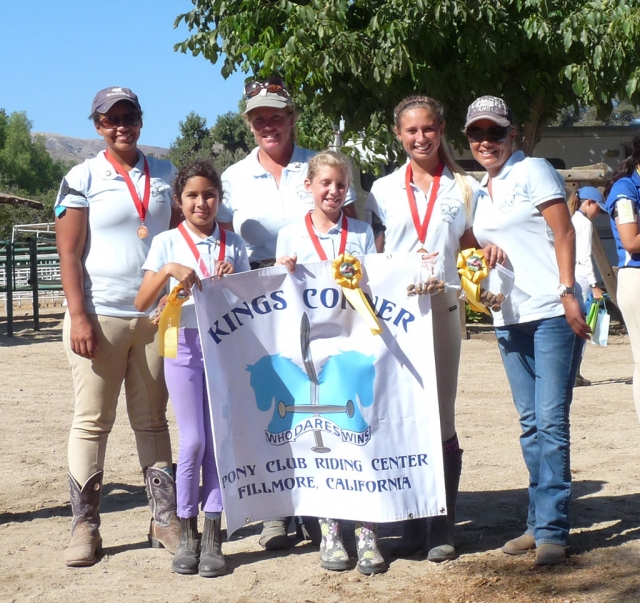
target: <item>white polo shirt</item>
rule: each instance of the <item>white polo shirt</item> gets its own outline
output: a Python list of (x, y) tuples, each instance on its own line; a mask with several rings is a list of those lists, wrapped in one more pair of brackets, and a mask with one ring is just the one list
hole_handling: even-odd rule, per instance
[[(283, 228), (278, 235), (276, 251), (276, 259), (285, 256), (292, 256), (297, 255), (297, 263), (301, 264), (320, 261), (319, 257), (309, 233), (304, 218)], [(345, 248), (346, 253), (359, 257), (371, 253), (376, 253), (374, 237), (370, 226), (365, 221), (347, 218), (347, 238)], [(336, 225), (326, 233), (321, 233), (314, 226), (314, 231), (328, 259), (333, 261), (339, 254), (342, 232), (341, 217)]]
[[(143, 271), (149, 270), (158, 273), (167, 263), (175, 262), (195, 269), (202, 280), (206, 277), (200, 270), (196, 258), (180, 230), (176, 228), (159, 234), (153, 239), (149, 253), (142, 267)], [(210, 274), (214, 275), (220, 251), (220, 227), (216, 224), (213, 234), (203, 239), (194, 235), (184, 222), (186, 232), (194, 243)], [(231, 263), (234, 267), (234, 272), (244, 272), (250, 269), (244, 242), (239, 235), (232, 232), (226, 231), (225, 252), (225, 261)], [(193, 297), (189, 297), (182, 305), (181, 318), (181, 328), (197, 328), (197, 322)], [(169, 282), (169, 292), (179, 283), (171, 276)]]
[[(170, 161), (147, 156), (150, 173), (150, 200), (145, 222), (149, 232), (147, 239), (140, 239), (136, 233), (141, 221), (126, 183), (105, 157), (104, 151), (71, 169), (62, 182), (55, 205), (56, 216), (63, 220), (65, 208), (89, 208), (87, 240), (83, 256), (85, 304), (86, 312), (109, 316), (133, 317), (145, 315), (136, 309), (133, 303), (141, 283), (143, 275), (141, 267), (146, 258), (153, 237), (169, 227), (171, 212), (171, 183), (177, 171)], [(144, 192), (144, 162), (142, 153), (138, 151), (139, 161), (129, 174), (141, 199)]]
[(593, 223), (582, 213), (578, 209), (572, 217), (572, 221), (576, 234), (576, 256), (575, 277), (582, 290), (583, 298), (585, 302), (590, 292), (590, 288), (598, 283), (593, 264), (592, 251)]
[(541, 204), (556, 199), (565, 199), (564, 180), (545, 159), (525, 157), (522, 151), (517, 151), (510, 156), (500, 172), (492, 181), (493, 200), (487, 191), (488, 174), (484, 177), (477, 195), (477, 205), (472, 229), (481, 247), (491, 243), (503, 248), (508, 258), (506, 266), (515, 273), (514, 288), (503, 304), (500, 312), (493, 313), (495, 326), (517, 324), (564, 315), (564, 309), (557, 291), (559, 284), (559, 271), (555, 251), (553, 233), (538, 208)]
[[(308, 162), (317, 152), (295, 146), (290, 162), (282, 171), (279, 187), (273, 177), (258, 161), (258, 146), (248, 156), (225, 170), (222, 175), (224, 195), (217, 217), (220, 222), (232, 222), (234, 229), (246, 242), (250, 261), (254, 262), (276, 258), (276, 239), (281, 228), (302, 218), (314, 207), (313, 197), (306, 190), (304, 184), (307, 174)], [(356, 196), (352, 186), (347, 194), (346, 204), (353, 202)]]
[[(460, 237), (471, 227), (474, 200), (468, 213), (465, 207), (463, 193), (449, 169), (444, 167), (433, 211), (428, 228), (424, 247), (430, 252), (438, 252), (442, 259), (447, 286), (460, 287), (456, 261)], [(368, 222), (372, 224), (372, 214), (376, 214), (385, 227), (385, 252), (416, 252), (424, 246), (419, 240), (408, 201), (405, 182), (406, 173), (408, 162), (393, 173), (374, 182), (365, 204)], [(419, 187), (412, 185), (420, 221), (425, 219), (431, 187), (426, 195)], [(474, 193), (478, 189), (478, 182), (468, 175), (466, 179)]]

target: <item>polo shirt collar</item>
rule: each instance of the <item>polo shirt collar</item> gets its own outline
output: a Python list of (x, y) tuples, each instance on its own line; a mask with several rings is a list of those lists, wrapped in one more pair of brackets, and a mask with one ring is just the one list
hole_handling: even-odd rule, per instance
[[(288, 164), (283, 171), (294, 172), (298, 172), (305, 168), (306, 164), (304, 153), (304, 151), (294, 143), (292, 156)], [(248, 157), (251, 169), (252, 175), (254, 178), (267, 177), (271, 175), (260, 163), (258, 159), (259, 147), (255, 147)]]
[[(106, 157), (106, 151), (101, 151), (97, 156), (97, 157), (101, 163), (101, 170), (104, 177), (108, 179), (113, 179), (119, 176)], [(137, 162), (131, 171), (137, 171), (141, 173), (144, 171), (144, 156), (140, 149), (137, 149)]]
[(342, 232), (342, 227), (343, 211), (341, 210), (337, 223), (332, 227), (325, 233), (322, 233), (313, 225), (314, 230), (319, 238), (329, 238), (332, 234), (336, 234)]
[(192, 239), (195, 244), (205, 244), (210, 245), (218, 243), (220, 236), (220, 227), (217, 221), (212, 234), (207, 237), (203, 239), (194, 234), (189, 228), (186, 223), (186, 220), (182, 220), (186, 231)]
[[(410, 162), (408, 158), (404, 166), (394, 172), (394, 174), (399, 181), (399, 184), (401, 188), (406, 190), (406, 171)], [(445, 165), (443, 170), (441, 184), (440, 186), (442, 187), (445, 181), (453, 180), (453, 175), (450, 171), (446, 165)], [(415, 185), (414, 183), (414, 189), (421, 190)]]
[[(513, 166), (521, 161), (525, 158), (524, 151), (518, 150), (510, 156), (502, 167), (500, 171), (494, 179), (497, 180), (502, 180), (507, 178)], [(484, 175), (484, 176), (481, 182), (482, 187), (486, 188), (488, 183), (489, 177), (488, 173)]]

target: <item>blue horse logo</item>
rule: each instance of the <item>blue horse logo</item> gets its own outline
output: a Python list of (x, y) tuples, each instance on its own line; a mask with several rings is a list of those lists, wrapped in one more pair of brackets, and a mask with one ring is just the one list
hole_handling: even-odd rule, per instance
[[(267, 439), (272, 443), (278, 445), (294, 440), (300, 435), (313, 430), (316, 436), (316, 452), (328, 452), (322, 443), (321, 431), (336, 435), (345, 441), (364, 445), (370, 435), (369, 425), (362, 415), (360, 407), (370, 407), (374, 401), (373, 386), (375, 377), (374, 358), (355, 351), (347, 351), (331, 356), (322, 368), (317, 378), (305, 363), (306, 373), (292, 361), (278, 354), (263, 357), (254, 364), (246, 366), (251, 375), (250, 384), (255, 394), (257, 406), (263, 412), (273, 411), (273, 416), (267, 428)], [(367, 439), (357, 438), (358, 434), (368, 434)]]

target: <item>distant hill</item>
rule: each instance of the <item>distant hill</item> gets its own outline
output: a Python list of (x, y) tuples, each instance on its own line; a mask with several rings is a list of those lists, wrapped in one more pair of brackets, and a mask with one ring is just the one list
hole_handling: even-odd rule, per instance
[[(39, 135), (45, 137), (45, 146), (51, 157), (55, 159), (80, 163), (88, 158), (95, 157), (99, 152), (105, 148), (105, 144), (103, 140), (99, 139), (83, 139), (73, 138), (57, 134), (43, 133), (33, 133), (33, 136)], [(139, 145), (139, 148), (146, 154), (152, 154), (157, 157), (165, 157), (169, 153), (167, 148)]]

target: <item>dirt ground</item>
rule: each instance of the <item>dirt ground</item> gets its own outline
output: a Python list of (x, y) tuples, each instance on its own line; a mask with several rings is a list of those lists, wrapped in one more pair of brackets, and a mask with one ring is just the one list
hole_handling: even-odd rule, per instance
[[(169, 553), (147, 547), (148, 510), (133, 440), (123, 407), (108, 448), (102, 511), (103, 558), (92, 568), (66, 569), (62, 559), (71, 521), (66, 474), (66, 441), (72, 413), (71, 378), (61, 344), (60, 308), (44, 317), (44, 329), (35, 335), (27, 318), (17, 317), (15, 339), (6, 338), (6, 323), (0, 318), (0, 364), (3, 386), (0, 396), (0, 601), (23, 602), (111, 601), (136, 602), (247, 602), (326, 603), (374, 601), (482, 603), (519, 602), (640, 602), (640, 482), (640, 426), (633, 407), (631, 386), (632, 358), (626, 335), (614, 335), (605, 349), (589, 345), (581, 371), (594, 385), (576, 389), (572, 413), (572, 458), (574, 486), (570, 559), (565, 565), (537, 569), (532, 553), (515, 559), (500, 553), (499, 546), (524, 531), (527, 474), (519, 451), (517, 419), (495, 341), (492, 335), (475, 336), (463, 342), (458, 404), (458, 430), (465, 456), (458, 510), (457, 538), (460, 558), (437, 566), (422, 556), (407, 560), (391, 559), (388, 573), (367, 578), (354, 571), (333, 574), (320, 569), (317, 548), (301, 541), (289, 552), (267, 553), (257, 545), (257, 528), (245, 528), (223, 547), (231, 571), (224, 577), (209, 579), (171, 574)], [(381, 527), (383, 553), (400, 534), (397, 524)], [(352, 536), (346, 546), (355, 554)]]

